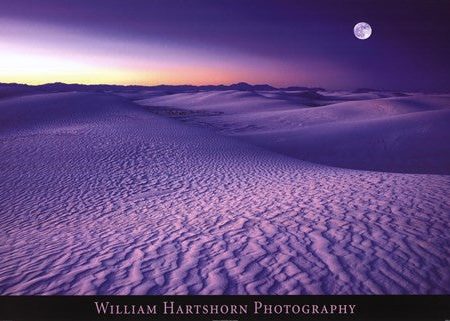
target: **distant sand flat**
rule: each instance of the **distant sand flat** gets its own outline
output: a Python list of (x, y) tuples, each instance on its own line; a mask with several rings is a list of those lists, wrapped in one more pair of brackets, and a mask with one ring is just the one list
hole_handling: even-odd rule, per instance
[[(0, 99), (0, 294), (367, 294), (450, 294), (450, 175), (406, 174), (352, 170), (313, 164), (250, 144), (239, 137), (231, 137), (153, 114), (121, 97), (98, 93), (59, 93)], [(439, 107), (439, 119), (446, 119), (447, 113)], [(220, 116), (211, 116), (215, 121), (232, 122)], [(405, 117), (398, 122), (409, 122)]]

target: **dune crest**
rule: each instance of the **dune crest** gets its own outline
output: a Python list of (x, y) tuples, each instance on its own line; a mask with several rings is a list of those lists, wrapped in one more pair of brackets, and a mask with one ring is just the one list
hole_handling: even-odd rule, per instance
[[(450, 148), (447, 143), (450, 139), (450, 95), (431, 95), (417, 94), (401, 95), (397, 93), (381, 92), (367, 93), (329, 92), (293, 91), (289, 92), (273, 91), (245, 93), (233, 91), (215, 92), (182, 93), (171, 95), (162, 95), (139, 100), (136, 102), (155, 110), (170, 110), (174, 108), (194, 112), (183, 115), (183, 120), (191, 123), (209, 126), (222, 134), (234, 136), (273, 151), (304, 160), (327, 165), (355, 169), (389, 172), (408, 173), (450, 174)], [(206, 116), (200, 113), (215, 112)]]

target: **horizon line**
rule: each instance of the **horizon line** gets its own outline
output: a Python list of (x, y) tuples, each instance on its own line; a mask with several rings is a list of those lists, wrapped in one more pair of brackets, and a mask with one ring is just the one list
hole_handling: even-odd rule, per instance
[(291, 85), (278, 87), (267, 83), (260, 83), (254, 84), (243, 81), (226, 84), (227, 83), (196, 85), (187, 83), (181, 84), (166, 84), (164, 83), (152, 85), (134, 84), (119, 84), (97, 83), (68, 83), (57, 81), (38, 84), (11, 82), (0, 82), (0, 85), (19, 85), (33, 87), (39, 87), (48, 85), (52, 85), (81, 86), (100, 86), (123, 87), (140, 87), (144, 88), (165, 87), (219, 87), (227, 87), (239, 85), (247, 85), (252, 87), (261, 86), (267, 86), (276, 90), (280, 90), (290, 88), (301, 88), (328, 91), (354, 91), (358, 90), (375, 91), (407, 92), (420, 93), (450, 93), (450, 91), (441, 90), (397, 89), (378, 88), (368, 87), (363, 87), (332, 89), (320, 86)]

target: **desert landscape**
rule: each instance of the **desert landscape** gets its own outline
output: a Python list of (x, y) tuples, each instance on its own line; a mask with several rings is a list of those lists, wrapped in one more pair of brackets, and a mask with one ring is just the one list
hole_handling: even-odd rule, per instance
[(0, 206), (2, 225), (0, 237), (0, 293), (6, 295), (67, 294), (450, 294), (450, 94), (431, 94), (365, 89), (350, 91), (332, 91), (320, 88), (294, 87), (284, 88), (238, 83), (230, 86), (94, 86), (51, 84), (40, 86), (0, 84)]

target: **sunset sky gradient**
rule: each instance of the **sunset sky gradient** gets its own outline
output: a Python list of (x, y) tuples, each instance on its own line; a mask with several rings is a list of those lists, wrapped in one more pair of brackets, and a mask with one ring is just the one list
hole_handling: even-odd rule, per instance
[[(303, 85), (324, 87), (334, 89), (369, 87), (405, 90), (448, 90), (450, 70), (448, 59), (450, 55), (448, 11), (448, 2), (442, 1), (256, 1), (208, 0), (186, 1), (165, 0), (119, 1), (18, 0), (12, 1), (0, 0), (0, 82), (40, 84), (49, 82), (123, 84), (227, 84), (243, 81), (251, 83), (266, 83), (277, 86)], [(373, 26), (373, 36), (363, 42), (353, 36), (353, 25), (360, 21), (366, 21)]]

